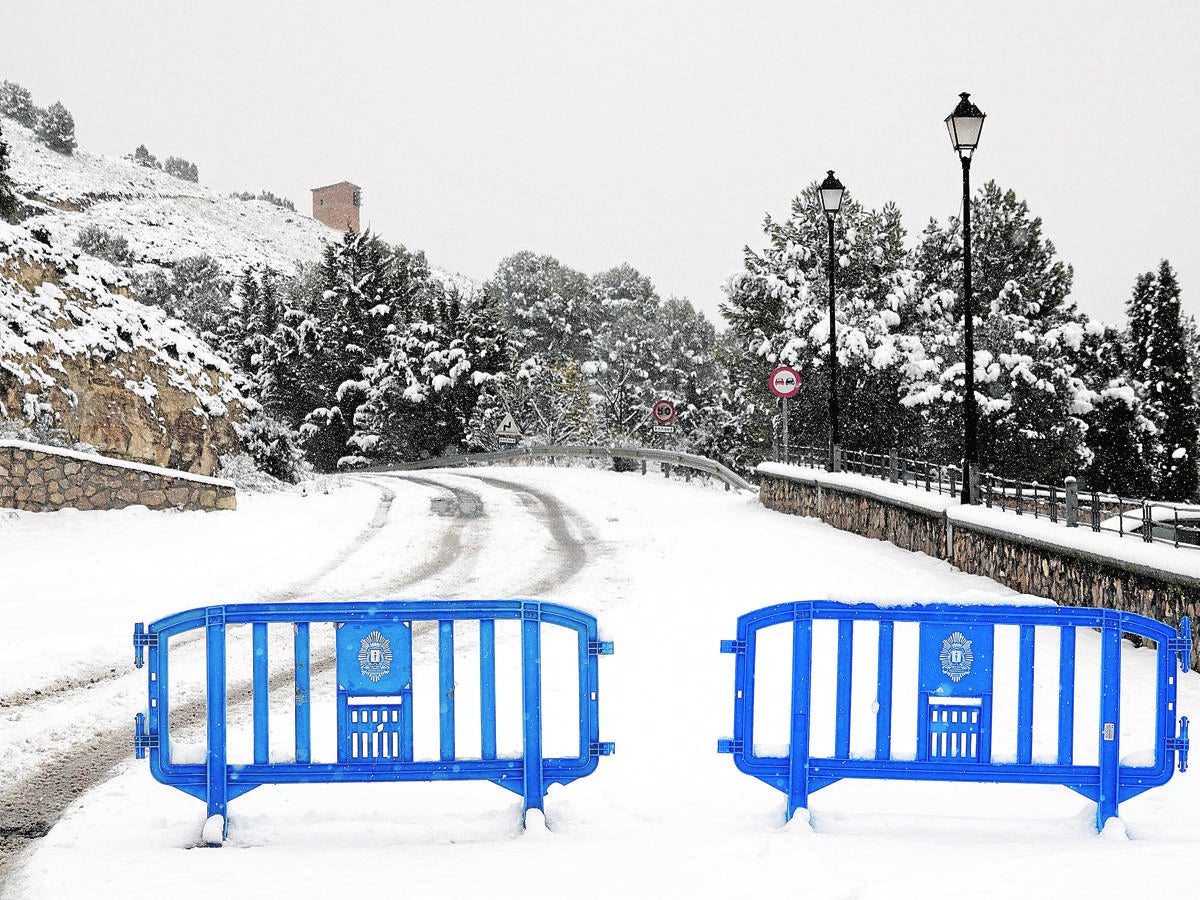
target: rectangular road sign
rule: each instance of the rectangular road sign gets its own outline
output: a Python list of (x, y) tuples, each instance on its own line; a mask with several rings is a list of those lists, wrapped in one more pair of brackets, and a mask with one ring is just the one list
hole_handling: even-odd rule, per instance
[(669, 434), (675, 433), (676, 427), (672, 425), (655, 425), (651, 427), (654, 433)]

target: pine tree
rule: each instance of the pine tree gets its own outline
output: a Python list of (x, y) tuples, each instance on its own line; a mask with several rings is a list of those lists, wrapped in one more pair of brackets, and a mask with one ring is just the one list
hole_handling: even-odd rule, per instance
[[(1069, 296), (1072, 270), (1057, 258), (1053, 244), (1042, 237), (1041, 220), (1030, 216), (1027, 204), (990, 182), (972, 198), (973, 303), (976, 352), (974, 367), (981, 469), (1026, 480), (1059, 481), (1080, 466), (1084, 424), (1073, 412), (1080, 383), (1075, 374), (1083, 324)], [(957, 462), (962, 450), (962, 401), (965, 365), (962, 356), (962, 223), (953, 217), (946, 226), (931, 221), (912, 256), (915, 280), (909, 288), (918, 300), (914, 317), (916, 346), (911, 348), (905, 402), (922, 412), (924, 441), (920, 452), (940, 462)]]
[(1090, 489), (1137, 497), (1148, 497), (1153, 489), (1152, 459), (1157, 439), (1157, 426), (1146, 416), (1144, 384), (1132, 378), (1127, 343), (1119, 330), (1111, 326), (1089, 324), (1080, 354), (1082, 364), (1077, 373), (1088, 387), (1079, 396), (1081, 418), (1085, 425), (1084, 486)]
[(1188, 338), (1181, 315), (1179, 286), (1174, 271), (1167, 260), (1162, 260), (1157, 273), (1145, 273), (1139, 276), (1127, 308), (1128, 314), (1133, 377), (1145, 382), (1147, 406), (1160, 432), (1155, 463), (1155, 494), (1158, 499), (1182, 501), (1196, 498), (1198, 482), (1197, 429), (1199, 417), (1193, 390), (1194, 377), (1188, 354)]
[(61, 102), (56, 102), (49, 107), (44, 116), (39, 117), (36, 130), (39, 139), (51, 149), (70, 156), (77, 145), (75, 137), (75, 124), (72, 116)]
[[(769, 244), (762, 251), (746, 250), (744, 268), (726, 286), (727, 301), (721, 306), (736, 347), (731, 360), (735, 403), (744, 419), (735, 429), (761, 456), (770, 452), (777, 402), (767, 389), (767, 374), (778, 363), (798, 367), (804, 383), (800, 394), (790, 402), (792, 444), (826, 445), (829, 427), (829, 394), (828, 225), (813, 182), (793, 201), (789, 218), (780, 223), (767, 216), (763, 227)], [(906, 287), (912, 276), (905, 269), (904, 231), (897, 208), (889, 204), (879, 211), (866, 210), (847, 193), (835, 223), (836, 315), (841, 443), (849, 448), (878, 451), (897, 446), (910, 451), (919, 434), (916, 414), (901, 403), (903, 376), (910, 351), (904, 335), (911, 326), (915, 301)]]
[(38, 117), (37, 107), (33, 104), (30, 92), (19, 84), (6, 80), (0, 83), (0, 114), (9, 117), (23, 126), (32, 129), (36, 126)]
[(16, 197), (8, 171), (9, 162), (8, 153), (8, 146), (3, 137), (3, 130), (0, 126), (0, 220), (11, 222), (17, 221), (21, 211), (21, 205)]
[(155, 155), (151, 153), (144, 144), (140, 144), (135, 150), (131, 157), (132, 161), (146, 168), (161, 169), (162, 167)]
[(192, 182), (198, 182), (198, 169), (195, 164), (176, 156), (170, 156), (166, 160), (162, 168), (168, 174), (180, 179)]

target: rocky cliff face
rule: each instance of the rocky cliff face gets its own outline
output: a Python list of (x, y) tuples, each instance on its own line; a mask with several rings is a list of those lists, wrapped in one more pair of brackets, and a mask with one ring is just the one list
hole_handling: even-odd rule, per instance
[(243, 416), (242, 398), (232, 383), (229, 366), (180, 322), (168, 319), (161, 310), (136, 303), (120, 285), (123, 277), (116, 269), (90, 257), (36, 240), (27, 229), (0, 224), (0, 417), (30, 426), (60, 428), (74, 441), (89, 443), (104, 455), (211, 475), (220, 454), (239, 451), (233, 424)]

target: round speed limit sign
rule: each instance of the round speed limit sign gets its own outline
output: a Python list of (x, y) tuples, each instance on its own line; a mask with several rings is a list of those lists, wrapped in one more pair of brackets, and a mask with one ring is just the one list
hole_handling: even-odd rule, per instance
[(663, 399), (659, 399), (653, 406), (652, 411), (652, 415), (655, 421), (661, 425), (667, 425), (674, 421), (676, 414), (674, 406), (669, 400)]
[(799, 373), (793, 368), (786, 366), (778, 366), (770, 373), (769, 386), (772, 393), (782, 399), (790, 399), (798, 394), (801, 386), (801, 379)]

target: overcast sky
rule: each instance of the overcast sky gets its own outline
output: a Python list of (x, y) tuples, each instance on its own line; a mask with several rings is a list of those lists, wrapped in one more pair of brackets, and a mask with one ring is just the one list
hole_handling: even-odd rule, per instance
[(743, 245), (760, 246), (763, 213), (786, 214), (791, 196), (832, 167), (858, 200), (872, 208), (896, 201), (912, 237), (933, 217), (944, 219), (958, 208), (961, 172), (942, 122), (964, 89), (988, 116), (972, 171), (975, 185), (993, 178), (1026, 200), (1075, 274), (1074, 299), (1090, 315), (1118, 321), (1136, 275), (1168, 257), (1179, 272), (1186, 310), (1200, 314), (1198, 135), (1200, 131), (1200, 4), (1193, 2), (798, 2), (423, 2), (155, 2), (4, 0), (0, 10), (0, 76), (27, 86), (41, 107), (61, 99), (75, 116), (77, 139), (88, 150), (121, 156), (143, 142), (158, 156), (177, 155), (198, 163), (202, 182), (221, 191), (272, 189), (311, 213), (311, 187), (346, 179), (364, 187), (364, 220), (390, 241), (425, 250), (435, 264), (484, 280), (508, 253), (533, 249), (589, 273), (627, 261), (652, 278), (662, 294), (685, 296), (717, 320), (723, 280), (739, 267)]

